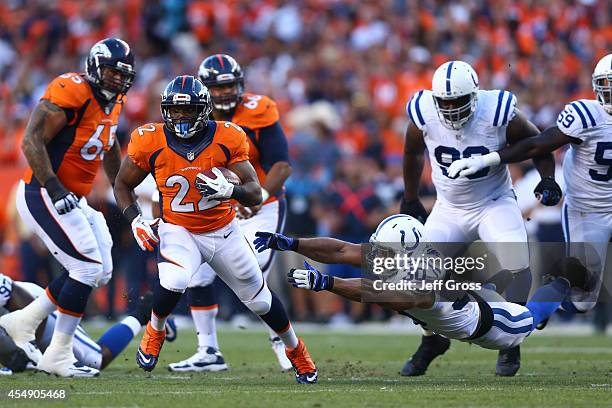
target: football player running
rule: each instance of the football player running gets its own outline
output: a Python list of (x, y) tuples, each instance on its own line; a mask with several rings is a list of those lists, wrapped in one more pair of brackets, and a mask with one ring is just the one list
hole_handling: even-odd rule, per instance
[(17, 190), (17, 209), (27, 227), (37, 234), (66, 271), (47, 286), (45, 296), (40, 296), (23, 309), (0, 318), (0, 324), (21, 348), (28, 349), (41, 322), (58, 308), (58, 316), (51, 342), (43, 355), (35, 352), (30, 355), (39, 370), (64, 377), (80, 376), (89, 377), (99, 375), (98, 369), (77, 364), (73, 352), (73, 337), (84, 311), (92, 288), (106, 284), (111, 279), (112, 267), (111, 251), (112, 240), (103, 215), (89, 206), (85, 197), (91, 190), (100, 162), (110, 182), (114, 182), (121, 162), (119, 145), (115, 139), (118, 120), (127, 93), (135, 78), (134, 57), (129, 45), (118, 38), (108, 38), (97, 43), (92, 47), (86, 62), (86, 73), (67, 73), (59, 76), (50, 83), (31, 116), (25, 132), (22, 148), (29, 166)]
[[(557, 270), (558, 275), (550, 283), (539, 288), (525, 306), (507, 301), (495, 291), (497, 285), (504, 286), (511, 276), (510, 271), (502, 271), (492, 278), (479, 289), (454, 292), (445, 295), (442, 291), (420, 290), (422, 282), (447, 281), (449, 272), (437, 268), (434, 263), (429, 263), (416, 274), (410, 269), (400, 270), (391, 282), (413, 281), (416, 289), (378, 291), (374, 281), (364, 278), (345, 279), (326, 275), (305, 262), (305, 269), (292, 269), (288, 274), (288, 281), (295, 287), (315, 291), (327, 290), (349, 300), (358, 302), (367, 301), (398, 312), (419, 321), (429, 330), (446, 338), (472, 343), (487, 349), (501, 350), (518, 346), (536, 327), (542, 321), (550, 316), (574, 286), (582, 286), (587, 278), (581, 269), (568, 258), (567, 267)], [(424, 241), (426, 228), (417, 220), (409, 216), (401, 214), (391, 216), (382, 221), (370, 239), (370, 244), (355, 244), (331, 238), (292, 238), (268, 232), (258, 232), (255, 244), (258, 251), (270, 248), (281, 250), (291, 250), (321, 263), (341, 263), (368, 268), (364, 261), (372, 254), (385, 254), (390, 257), (417, 256), (427, 253), (437, 257), (441, 255)]]
[[(139, 298), (133, 312), (111, 327), (103, 334), (97, 342), (92, 339), (80, 325), (76, 329), (74, 337), (73, 350), (75, 357), (80, 364), (100, 370), (105, 368), (128, 346), (131, 341), (147, 323), (151, 314), (152, 294), (149, 292)], [(45, 290), (36, 284), (28, 282), (14, 281), (9, 277), (0, 273), (0, 311), (4, 310), (11, 313), (22, 309), (39, 297), (45, 295)], [(16, 346), (14, 342), (4, 330), (0, 327), (0, 363), (15, 372), (24, 371), (30, 361), (25, 352)], [(49, 346), (59, 313), (55, 311), (49, 315), (47, 319), (42, 321), (36, 332), (36, 344), (40, 350), (45, 350)], [(167, 339), (172, 342), (176, 337), (176, 327), (173, 321), (168, 320), (166, 330), (173, 334)]]
[[(246, 241), (235, 217), (235, 212), (229, 200), (233, 199), (247, 207), (261, 203), (261, 190), (255, 170), (248, 160), (249, 147), (246, 134), (240, 127), (230, 122), (208, 120), (213, 107), (208, 89), (194, 76), (178, 76), (167, 85), (162, 95), (161, 108), (163, 123), (146, 124), (133, 131), (128, 147), (128, 155), (123, 162), (114, 186), (117, 203), (131, 224), (135, 238), (143, 250), (152, 250), (159, 243), (158, 257), (159, 283), (155, 288), (152, 313), (137, 353), (137, 364), (146, 371), (154, 370), (166, 335), (164, 323), (202, 264), (208, 263), (245, 305), (271, 327), (284, 342), (287, 357), (292, 363), (298, 383), (316, 383), (317, 371), (303, 341), (296, 336), (282, 303), (268, 288), (253, 251)], [(133, 191), (150, 172), (154, 177), (160, 194), (161, 220), (146, 220), (142, 216)], [(242, 181), (241, 185), (230, 184), (217, 167), (225, 167), (234, 172)], [(211, 169), (216, 176), (215, 180), (201, 173)]]
[(550, 127), (534, 138), (530, 138), (513, 145), (477, 158), (469, 158), (454, 162), (448, 170), (454, 176), (468, 177), (483, 168), (508, 163), (518, 162), (553, 151), (565, 145), (570, 145), (563, 162), (563, 171), (567, 186), (566, 195), (562, 211), (562, 220), (564, 236), (570, 256), (578, 258), (594, 277), (587, 290), (574, 289), (571, 295), (562, 305), (564, 310), (576, 313), (588, 311), (594, 307), (603, 281), (608, 243), (612, 237), (612, 54), (608, 54), (598, 62), (592, 75), (592, 84), (596, 99), (592, 100), (579, 100), (568, 103), (558, 116), (556, 125)]
[[(273, 231), (282, 233), (284, 227), (286, 202), (283, 193), (283, 184), (292, 172), (288, 160), (288, 147), (285, 135), (279, 121), (279, 115), (275, 102), (266, 96), (244, 92), (244, 74), (239, 64), (231, 56), (223, 54), (214, 54), (204, 59), (199, 68), (198, 77), (209, 89), (213, 104), (212, 119), (230, 121), (241, 127), (248, 136), (249, 152), (249, 161), (255, 170), (262, 189), (262, 201), (254, 206), (246, 207), (236, 202), (240, 227), (250, 244), (255, 238), (255, 232), (259, 230)], [(217, 371), (227, 369), (227, 365), (219, 349), (216, 330), (217, 303), (212, 284), (216, 273), (208, 263), (201, 265), (189, 284), (187, 292), (191, 311), (197, 333), (198, 349), (194, 355), (185, 360), (168, 365), (171, 371)], [(285, 354), (285, 345), (275, 331), (269, 328), (269, 339), (282, 370), (290, 370), (292, 366)], [(269, 274), (274, 252), (269, 249), (257, 254), (257, 260), (266, 281)]]
[[(539, 130), (516, 108), (517, 100), (511, 92), (500, 90), (480, 90), (477, 74), (470, 65), (462, 61), (448, 61), (436, 69), (432, 81), (432, 90), (418, 91), (408, 103), (406, 109), (410, 120), (406, 135), (404, 158), (405, 193), (401, 205), (401, 212), (412, 216), (425, 223), (425, 234), (430, 242), (443, 243), (469, 243), (478, 239), (484, 241), (503, 269), (511, 271), (515, 277), (505, 293), (512, 302), (525, 302), (531, 288), (531, 276), (526, 232), (521, 212), (517, 204), (507, 166), (487, 166), (466, 178), (454, 179), (448, 175), (448, 165), (462, 157), (480, 156), (538, 134)], [(409, 376), (423, 375), (434, 358), (444, 353), (451, 345), (448, 339), (424, 330), (421, 345), (401, 370), (402, 375)], [(560, 198), (560, 189), (554, 181), (554, 160), (550, 153), (533, 159), (542, 179), (535, 190), (542, 194), (542, 204), (555, 206)], [(420, 201), (418, 193), (423, 164), (423, 155), (427, 148), (432, 166), (432, 180), (437, 193), (437, 199), (429, 217)], [(520, 366), (520, 348), (515, 348), (500, 351), (496, 369), (496, 375), (514, 376)]]

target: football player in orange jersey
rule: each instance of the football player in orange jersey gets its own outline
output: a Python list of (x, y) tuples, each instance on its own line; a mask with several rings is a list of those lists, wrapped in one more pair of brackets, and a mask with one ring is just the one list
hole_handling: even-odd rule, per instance
[[(128, 44), (117, 38), (108, 38), (97, 43), (92, 47), (86, 62), (86, 74), (68, 73), (55, 78), (49, 85), (30, 118), (22, 145), (29, 167), (18, 188), (17, 197), (17, 208), (25, 224), (43, 240), (49, 250), (67, 271), (50, 283), (46, 289), (47, 296), (41, 296), (18, 312), (3, 316), (0, 323), (18, 345), (27, 351), (39, 370), (65, 377), (99, 375), (99, 370), (76, 364), (73, 352), (73, 336), (83, 314), (92, 288), (106, 284), (111, 277), (112, 267), (111, 252), (112, 240), (103, 215), (88, 206), (85, 197), (90, 191), (98, 169), (101, 163), (108, 178), (113, 183), (121, 162), (119, 144), (114, 142), (118, 119), (127, 93), (134, 79), (134, 57)], [(43, 355), (31, 346), (36, 328), (57, 307), (59, 314), (51, 342)]]
[[(268, 288), (255, 256), (235, 218), (235, 211), (229, 200), (233, 199), (247, 207), (256, 205), (262, 201), (261, 190), (255, 170), (248, 160), (249, 147), (246, 134), (240, 127), (230, 122), (208, 120), (213, 107), (208, 89), (194, 76), (179, 76), (169, 83), (162, 94), (161, 108), (163, 123), (145, 124), (132, 133), (127, 156), (124, 160), (114, 186), (117, 202), (126, 217), (131, 223), (134, 235), (141, 248), (151, 250), (159, 242), (158, 263), (160, 285), (155, 288), (152, 315), (137, 353), (138, 366), (150, 372), (156, 365), (166, 334), (164, 326), (166, 320), (202, 264), (208, 263), (249, 309), (260, 316), (286, 344), (286, 354), (293, 365), (298, 383), (316, 383), (317, 371), (302, 340), (297, 338), (281, 302)], [(153, 175), (160, 194), (161, 220), (146, 220), (142, 216), (133, 191), (149, 173)], [(217, 167), (226, 167), (238, 175), (243, 184), (235, 186), (227, 181)], [(202, 173), (210, 168), (216, 175), (215, 179), (208, 178)]]
[[(286, 206), (283, 184), (291, 173), (288, 156), (288, 144), (279, 120), (279, 115), (275, 102), (266, 96), (244, 93), (244, 74), (239, 64), (230, 55), (216, 54), (204, 59), (199, 68), (198, 77), (209, 89), (213, 104), (212, 116), (216, 120), (230, 121), (240, 126), (248, 136), (249, 150), (249, 160), (256, 171), (259, 182), (262, 187), (262, 202), (250, 207), (245, 207), (238, 203), (234, 204), (238, 209), (239, 224), (250, 245), (255, 239), (255, 233), (261, 230), (283, 232)], [(209, 264), (203, 264), (189, 284), (187, 292), (192, 315), (196, 329), (198, 341), (198, 349), (194, 355), (185, 360), (168, 365), (171, 371), (220, 371), (228, 368), (219, 349), (216, 330), (217, 302), (212, 283), (215, 277), (215, 273)], [(273, 330), (269, 330), (270, 343), (282, 369), (288, 370), (293, 367), (285, 354), (285, 346), (280, 338)], [(266, 280), (269, 273), (274, 251), (268, 249), (260, 253), (256, 252), (257, 260)]]

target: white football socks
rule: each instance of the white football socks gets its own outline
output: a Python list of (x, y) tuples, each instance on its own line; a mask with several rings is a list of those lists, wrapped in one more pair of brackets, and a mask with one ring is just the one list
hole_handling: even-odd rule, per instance
[(217, 306), (207, 309), (199, 309), (191, 308), (191, 314), (195, 325), (198, 341), (198, 349), (204, 349), (208, 347), (212, 347), (218, 350), (219, 348), (216, 329), (216, 317), (218, 313), (218, 307)]
[(165, 317), (161, 318), (157, 316), (152, 311), (150, 322), (153, 329), (157, 331), (161, 331), (165, 330), (165, 325), (167, 318), (168, 317)]
[(51, 313), (56, 310), (56, 306), (49, 298), (47, 294), (43, 294), (37, 298), (21, 310), (21, 314), (23, 318), (23, 322), (24, 326), (35, 331), (41, 322)]
[(135, 317), (131, 316), (127, 316), (120, 322), (123, 324), (127, 326), (132, 332), (135, 337), (140, 331), (142, 327), (139, 321)]
[(290, 323), (287, 330), (286, 330), (282, 333), (277, 333), (277, 334), (281, 339), (284, 343), (286, 348), (291, 349), (293, 349), (297, 347), (298, 343), (298, 339), (295, 333), (291, 324)]

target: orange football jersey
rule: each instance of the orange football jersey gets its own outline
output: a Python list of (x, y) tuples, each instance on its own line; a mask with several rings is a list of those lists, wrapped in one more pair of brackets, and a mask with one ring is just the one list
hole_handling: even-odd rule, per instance
[(164, 221), (181, 226), (194, 233), (201, 233), (213, 231), (226, 225), (235, 217), (235, 213), (229, 201), (206, 200), (193, 185), (198, 173), (213, 167), (227, 167), (235, 163), (248, 160), (249, 148), (245, 132), (239, 127), (230, 122), (208, 121), (203, 137), (196, 145), (190, 146), (181, 143), (165, 129), (163, 123), (146, 124), (133, 131), (128, 147), (128, 155), (135, 164), (154, 176), (160, 196), (161, 216)]
[[(69, 121), (66, 125), (46, 146), (53, 170), (66, 188), (78, 196), (84, 196), (90, 193), (97, 172), (105, 153), (110, 150), (114, 143), (118, 120), (125, 99), (118, 100), (107, 113), (100, 105), (94, 96), (92, 88), (85, 79), (83, 74), (73, 73), (66, 73), (55, 78), (47, 87), (41, 100), (47, 100), (61, 108), (66, 112)], [(28, 167), (24, 176), (25, 183), (35, 187), (41, 187), (38, 181), (33, 175), (32, 170)]]
[[(236, 108), (231, 120), (234, 123), (240, 126), (248, 135), (249, 151), (249, 160), (255, 169), (260, 183), (263, 187), (266, 177), (266, 172), (261, 165), (260, 160), (260, 152), (258, 146), (260, 135), (260, 129), (266, 127), (270, 126), (279, 121), (279, 113), (275, 102), (267, 96), (245, 93), (240, 103)], [(267, 203), (277, 200), (276, 196), (272, 195), (266, 202)]]

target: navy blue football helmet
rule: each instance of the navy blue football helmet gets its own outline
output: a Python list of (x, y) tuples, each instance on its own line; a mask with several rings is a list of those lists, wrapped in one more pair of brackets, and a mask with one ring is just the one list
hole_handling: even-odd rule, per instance
[(86, 71), (87, 79), (97, 88), (104, 99), (109, 100), (115, 98), (120, 94), (126, 94), (131, 86), (135, 77), (134, 62), (134, 56), (128, 44), (123, 40), (116, 38), (107, 38), (96, 43), (91, 49), (86, 62)]
[(202, 83), (209, 88), (234, 85), (234, 90), (219, 96), (211, 96), (215, 109), (226, 111), (230, 111), (234, 109), (240, 101), (244, 92), (244, 75), (240, 66), (234, 58), (225, 54), (216, 54), (205, 58), (199, 67), (198, 76)]
[(212, 111), (212, 104), (210, 94), (207, 88), (195, 76), (186, 75), (182, 76), (178, 76), (168, 84), (162, 94), (161, 105), (161, 113), (166, 128), (177, 137), (181, 139), (186, 139), (190, 138), (200, 131), (204, 129)]

